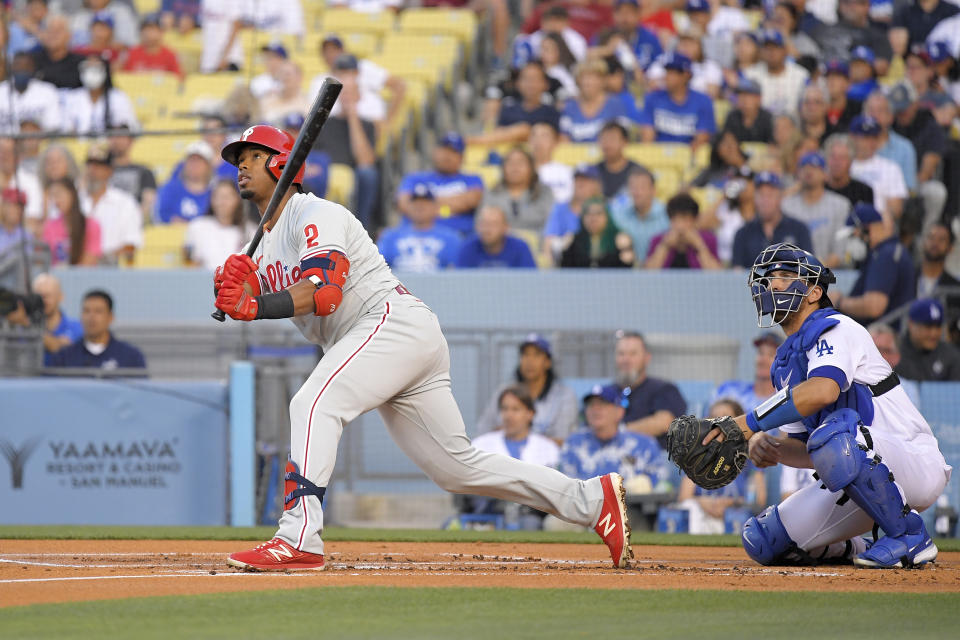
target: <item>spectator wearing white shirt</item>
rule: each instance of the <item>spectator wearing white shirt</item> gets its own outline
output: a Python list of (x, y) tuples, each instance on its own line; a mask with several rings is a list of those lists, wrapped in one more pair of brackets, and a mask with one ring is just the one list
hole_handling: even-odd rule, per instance
[(391, 11), (395, 12), (402, 8), (404, 3), (403, 0), (327, 0), (327, 7), (343, 7), (359, 13), (381, 13), (385, 11)]
[(302, 80), (303, 76), (301, 67), (296, 63), (287, 61), (282, 64), (278, 73), (278, 78), (281, 86), (279, 90), (269, 93), (260, 100), (260, 109), (262, 117), (269, 122), (280, 122), (284, 116), (293, 113), (305, 116), (311, 106), (311, 98), (302, 88)]
[(277, 92), (282, 89), (281, 73), (289, 56), (285, 47), (280, 42), (272, 42), (262, 47), (261, 51), (265, 72), (254, 77), (250, 82), (250, 90), (256, 99), (262, 99), (270, 93)]
[(135, 14), (130, 5), (113, 0), (85, 0), (86, 8), (75, 14), (72, 19), (71, 24), (73, 35), (73, 46), (77, 47), (89, 44), (92, 23), (96, 14), (102, 14), (112, 18), (114, 29), (114, 38), (116, 42), (126, 47), (132, 47), (138, 43), (138, 26)]
[(767, 29), (761, 35), (761, 57), (764, 63), (745, 71), (745, 75), (759, 84), (762, 90), (762, 106), (775, 115), (786, 114), (793, 116), (797, 115), (800, 96), (809, 76), (806, 69), (787, 59), (783, 36), (775, 30)]
[(229, 255), (240, 251), (246, 240), (246, 228), (242, 201), (234, 181), (220, 180), (213, 187), (209, 208), (206, 214), (190, 221), (187, 228), (184, 247), (185, 258), (188, 263), (212, 271), (222, 264)]
[(559, 131), (553, 124), (546, 122), (539, 122), (532, 125), (528, 141), (530, 151), (535, 163), (540, 183), (548, 186), (552, 190), (554, 203), (568, 203), (573, 195), (573, 168), (566, 164), (558, 162), (553, 159), (554, 151), (559, 141)]
[(734, 64), (734, 39), (736, 34), (750, 31), (752, 27), (741, 7), (728, 6), (720, 3), (707, 0), (687, 0), (685, 9), (691, 25), (703, 38), (704, 55), (727, 69)]
[(21, 121), (29, 120), (38, 123), (44, 131), (57, 131), (62, 125), (59, 97), (56, 86), (35, 78), (36, 68), (34, 58), (26, 52), (20, 52), (14, 55), (11, 65), (11, 77), (0, 83), (0, 134), (10, 134), (18, 132)]
[(26, 203), (24, 214), (28, 221), (42, 219), (42, 209), (43, 193), (38, 178), (18, 165), (18, 155), (15, 151), (15, 141), (11, 138), (0, 138), (0, 190), (7, 189), (17, 189), (26, 195)]
[(103, 60), (96, 56), (89, 56), (80, 65), (80, 74), (83, 87), (69, 92), (66, 96), (64, 110), (65, 128), (76, 133), (102, 132), (112, 128), (125, 126), (134, 131), (139, 130), (139, 124), (128, 96), (122, 91), (109, 86), (107, 66)]
[(899, 219), (903, 211), (904, 201), (909, 195), (902, 171), (896, 163), (879, 155), (881, 125), (871, 117), (861, 115), (855, 118), (849, 128), (855, 151), (855, 156), (850, 169), (851, 176), (871, 187), (874, 193), (874, 207), (882, 213), (887, 224)]
[(249, 9), (247, 0), (201, 0), (200, 11), (203, 47), (200, 65), (201, 72), (206, 73), (240, 69), (244, 61), (243, 50), (238, 36), (245, 23), (249, 21)]
[(101, 231), (101, 249), (105, 258), (114, 262), (131, 262), (135, 252), (143, 243), (142, 218), (139, 205), (133, 197), (109, 184), (113, 173), (112, 162), (112, 154), (106, 145), (94, 144), (88, 150), (84, 180), (84, 189), (81, 195), (81, 207), (88, 217), (97, 220)]
[(585, 60), (588, 49), (588, 44), (584, 36), (570, 26), (569, 15), (566, 6), (557, 5), (547, 9), (542, 15), (541, 22), (541, 28), (528, 36), (527, 39), (533, 51), (539, 51), (541, 42), (547, 33), (554, 33), (560, 35), (577, 62)]

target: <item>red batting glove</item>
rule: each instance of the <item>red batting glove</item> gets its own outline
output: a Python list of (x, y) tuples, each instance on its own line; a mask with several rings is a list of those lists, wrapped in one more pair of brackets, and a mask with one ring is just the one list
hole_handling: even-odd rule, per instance
[(220, 290), (224, 285), (223, 266), (218, 266), (215, 271), (213, 278), (214, 286), (214, 297), (218, 296)]
[(242, 285), (233, 285), (228, 282), (220, 290), (214, 306), (223, 311), (233, 319), (243, 321), (250, 321), (255, 320), (258, 312), (258, 303), (256, 299), (248, 294)]
[(257, 265), (250, 257), (245, 254), (233, 254), (228, 257), (223, 268), (223, 278), (224, 282), (231, 282), (235, 284), (241, 284), (246, 281), (249, 276), (257, 271)]

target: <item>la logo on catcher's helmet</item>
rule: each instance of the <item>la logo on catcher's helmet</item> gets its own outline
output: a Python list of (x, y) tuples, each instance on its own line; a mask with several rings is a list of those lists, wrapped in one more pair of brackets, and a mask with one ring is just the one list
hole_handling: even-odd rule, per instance
[[(835, 275), (812, 254), (790, 243), (779, 243), (767, 247), (757, 257), (750, 271), (748, 282), (758, 315), (758, 327), (767, 328), (783, 323), (789, 313), (799, 310), (803, 299), (813, 286), (820, 286), (825, 297), (829, 285), (836, 282)], [(791, 281), (783, 291), (774, 291), (769, 288), (771, 276), (775, 272), (780, 272), (779, 278)]]
[[(245, 130), (240, 139), (225, 146), (221, 152), (222, 159), (234, 166), (238, 166), (240, 151), (250, 145), (257, 145), (273, 152), (266, 164), (267, 171), (278, 180), (293, 148), (295, 140), (291, 135), (280, 129), (266, 125), (256, 125)], [(302, 185), (305, 172), (305, 163), (300, 169), (294, 179), (292, 183)]]

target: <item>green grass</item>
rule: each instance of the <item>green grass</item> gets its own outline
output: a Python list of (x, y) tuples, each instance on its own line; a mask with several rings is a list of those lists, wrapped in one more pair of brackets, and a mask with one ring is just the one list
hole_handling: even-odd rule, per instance
[(783, 638), (957, 638), (958, 595), (937, 594), (738, 592), (670, 590), (665, 591), (552, 589), (506, 589), (347, 587), (86, 602), (0, 609), (0, 628), (6, 638), (66, 638), (117, 637), (141, 639), (200, 638), (384, 638), (397, 639), (458, 638), (761, 638), (768, 640)]
[[(0, 539), (70, 539), (81, 540), (96, 539), (233, 540), (266, 541), (276, 532), (275, 527), (246, 527), (114, 526), (0, 525)], [(441, 542), (463, 543), (478, 542), (600, 544), (599, 538), (591, 532), (475, 531), (354, 528), (331, 527), (323, 532), (326, 541)], [(633, 545), (708, 546), (740, 546), (740, 537), (735, 535), (696, 535), (635, 532), (632, 536)], [(960, 551), (960, 538), (937, 539), (936, 543), (941, 551)]]

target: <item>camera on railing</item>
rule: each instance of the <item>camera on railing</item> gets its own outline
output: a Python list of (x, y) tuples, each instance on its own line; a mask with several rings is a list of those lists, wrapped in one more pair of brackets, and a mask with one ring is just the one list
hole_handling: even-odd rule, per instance
[[(0, 287), (0, 319), (7, 319), (7, 316), (18, 312), (22, 307), (22, 312), (31, 324), (38, 325), (42, 322), (44, 304), (41, 297), (35, 294), (21, 294), (6, 288)], [(16, 324), (22, 324), (21, 321)]]

